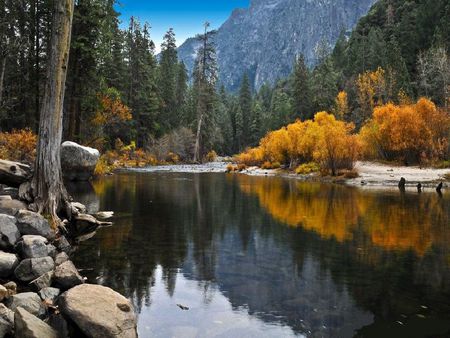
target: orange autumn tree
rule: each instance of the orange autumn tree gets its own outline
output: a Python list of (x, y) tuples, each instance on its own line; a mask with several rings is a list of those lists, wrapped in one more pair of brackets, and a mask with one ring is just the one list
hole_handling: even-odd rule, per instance
[[(303, 121), (298, 121), (280, 129), (269, 133), (261, 141), (259, 147), (250, 149), (236, 156), (235, 159), (238, 163), (249, 165), (262, 165), (266, 168), (270, 167), (269, 163), (283, 165), (292, 169), (297, 165), (303, 163), (314, 162), (318, 163), (323, 171), (327, 171), (333, 175), (336, 175), (340, 169), (352, 169), (355, 161), (359, 152), (359, 145), (357, 137), (353, 135), (354, 125), (337, 120), (334, 115), (324, 112), (316, 113), (314, 120)], [(272, 165), (273, 168), (279, 165)]]
[(422, 163), (430, 161), (443, 160), (448, 154), (448, 138), (450, 130), (450, 117), (447, 113), (437, 108), (434, 103), (427, 99), (422, 98), (415, 104), (411, 104), (395, 105), (391, 103), (375, 108), (372, 118), (364, 125), (360, 132), (360, 137), (363, 147), (365, 155), (372, 158), (380, 158), (386, 160), (402, 160), (405, 164), (418, 163)]
[(98, 102), (98, 106), (92, 121), (92, 125), (96, 128), (94, 139), (90, 144), (94, 143), (97, 147), (102, 148), (105, 142), (111, 143), (115, 138), (115, 136), (123, 125), (126, 122), (131, 120), (132, 116), (130, 108), (121, 101), (120, 94), (115, 88), (108, 88), (105, 92), (97, 95)]

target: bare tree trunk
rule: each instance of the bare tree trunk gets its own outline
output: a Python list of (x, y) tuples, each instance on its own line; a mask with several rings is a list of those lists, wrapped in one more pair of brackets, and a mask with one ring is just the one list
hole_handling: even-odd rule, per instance
[(49, 214), (55, 227), (60, 220), (57, 214), (64, 208), (68, 208), (68, 195), (65, 189), (62, 177), (60, 152), (62, 137), (62, 129), (63, 107), (66, 77), (70, 47), (72, 22), (74, 7), (74, 0), (55, 0), (50, 56), (48, 61), (46, 86), (40, 113), (39, 134), (35, 171), (31, 185), (32, 194), (36, 211)]
[(5, 56), (2, 61), (0, 72), (0, 108), (2, 105), (3, 93), (3, 89), (4, 79), (6, 68), (6, 56)]
[(203, 120), (203, 114), (202, 112), (198, 121), (197, 129), (195, 146), (194, 151), (194, 156), (193, 161), (195, 162), (199, 162), (200, 160), (200, 145), (201, 131)]

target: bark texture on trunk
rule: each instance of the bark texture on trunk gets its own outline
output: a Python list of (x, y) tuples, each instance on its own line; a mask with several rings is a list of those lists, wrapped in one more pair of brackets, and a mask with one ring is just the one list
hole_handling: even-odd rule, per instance
[(6, 68), (6, 55), (2, 60), (0, 67), (0, 107), (2, 106), (3, 96), (3, 89), (4, 79)]
[(58, 212), (64, 208), (68, 211), (68, 195), (63, 184), (60, 153), (63, 127), (62, 123), (65, 86), (71, 36), (71, 31), (74, 7), (74, 0), (56, 0), (54, 5), (53, 24), (50, 55), (48, 63), (48, 69), (44, 95), (40, 112), (39, 133), (35, 171), (31, 185), (34, 207), (38, 212), (49, 214), (56, 226), (59, 222)]

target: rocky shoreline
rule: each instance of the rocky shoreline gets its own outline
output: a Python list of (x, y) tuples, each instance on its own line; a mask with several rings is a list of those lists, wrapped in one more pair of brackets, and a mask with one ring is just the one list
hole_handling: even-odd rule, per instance
[[(89, 284), (87, 278), (82, 277), (69, 257), (75, 252), (71, 242), (92, 237), (98, 227), (111, 225), (112, 223), (97, 220), (94, 216), (86, 214), (86, 207), (80, 203), (72, 202), (69, 206), (70, 220), (65, 220), (54, 230), (45, 217), (30, 210), (32, 205), (25, 204), (22, 200), (30, 200), (23, 193), (32, 175), (32, 168), (26, 164), (0, 160), (0, 213), (0, 337), (65, 337), (137, 337), (137, 318), (131, 302), (121, 295), (109, 288), (94, 284)], [(64, 177), (71, 181), (89, 180), (93, 173), (100, 154), (97, 150), (66, 141), (62, 146), (62, 169)], [(112, 213), (103, 213), (97, 217), (108, 218)]]
[[(0, 337), (137, 337), (137, 319), (131, 302), (121, 295), (109, 288), (100, 285), (90, 284), (80, 274), (70, 259), (73, 249), (70, 243), (71, 234), (85, 225), (94, 226), (102, 226), (102, 222), (93, 225), (90, 221), (90, 215), (81, 215), (64, 235), (62, 231), (54, 231), (44, 217), (27, 209), (27, 205), (16, 199), (17, 189), (5, 187), (1, 190), (0, 205)], [(84, 209), (79, 203), (73, 203), (73, 208)]]

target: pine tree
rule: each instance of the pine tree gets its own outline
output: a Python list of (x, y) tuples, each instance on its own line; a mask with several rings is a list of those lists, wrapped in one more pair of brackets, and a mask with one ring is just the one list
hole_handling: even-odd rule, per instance
[(175, 126), (178, 119), (177, 116), (177, 87), (178, 65), (178, 60), (175, 34), (172, 28), (170, 28), (165, 35), (161, 48), (161, 55), (159, 65), (159, 76), (158, 81), (160, 93), (163, 104), (162, 112), (161, 116), (163, 132), (166, 132), (170, 130)]
[(247, 74), (244, 74), (241, 85), (239, 93), (239, 107), (241, 112), (242, 118), (242, 137), (241, 141), (243, 147), (248, 146), (252, 137), (251, 134), (252, 110), (252, 97), (249, 78)]
[(308, 69), (306, 65), (304, 57), (302, 53), (301, 55), (297, 57), (294, 67), (292, 82), (292, 93), (294, 113), (294, 118), (299, 118), (303, 120), (308, 119), (312, 117), (311, 104), (310, 74)]
[(193, 161), (197, 162), (201, 161), (206, 149), (209, 134), (213, 121), (214, 106), (216, 99), (215, 87), (217, 80), (217, 68), (216, 53), (214, 45), (211, 39), (211, 32), (208, 31), (209, 25), (207, 21), (204, 25), (205, 29), (204, 34), (198, 37), (201, 42), (201, 46), (197, 54), (193, 76), (194, 80), (194, 92), (196, 104), (196, 137)]

